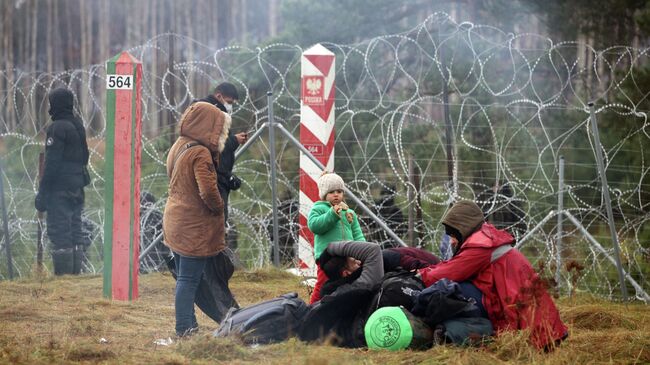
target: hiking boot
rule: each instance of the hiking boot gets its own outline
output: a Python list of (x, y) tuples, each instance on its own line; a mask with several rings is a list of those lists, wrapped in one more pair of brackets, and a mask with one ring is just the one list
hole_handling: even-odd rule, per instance
[(74, 266), (74, 253), (72, 248), (67, 248), (65, 249), (60, 249), (52, 250), (51, 254), (53, 262), (54, 270), (54, 274), (58, 276), (59, 275), (73, 274)]

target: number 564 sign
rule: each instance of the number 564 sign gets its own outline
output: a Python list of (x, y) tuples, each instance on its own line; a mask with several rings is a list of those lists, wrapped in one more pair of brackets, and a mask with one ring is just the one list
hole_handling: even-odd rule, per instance
[(107, 84), (106, 89), (133, 89), (133, 75), (118, 75), (112, 74), (114, 75), (107, 75)]

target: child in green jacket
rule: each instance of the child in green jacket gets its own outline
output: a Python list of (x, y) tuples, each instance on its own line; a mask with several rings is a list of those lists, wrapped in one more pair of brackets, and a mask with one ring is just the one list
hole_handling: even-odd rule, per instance
[[(338, 174), (325, 172), (318, 180), (319, 195), (322, 200), (315, 202), (309, 213), (308, 220), (308, 227), (314, 234), (314, 257), (317, 263), (320, 256), (331, 242), (344, 241), (366, 241), (360, 227), (356, 213), (351, 209), (347, 205), (344, 201), (344, 183), (342, 178)], [(312, 304), (320, 299), (320, 290), (322, 286), (328, 279), (323, 270), (317, 264), (317, 280), (310, 301)]]

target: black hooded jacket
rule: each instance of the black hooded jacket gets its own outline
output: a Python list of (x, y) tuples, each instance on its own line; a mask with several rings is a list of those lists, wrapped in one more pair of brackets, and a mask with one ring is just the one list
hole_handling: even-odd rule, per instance
[(50, 114), (52, 121), (47, 128), (44, 170), (39, 187), (39, 193), (44, 193), (52, 191), (71, 190), (81, 188), (89, 183), (86, 167), (89, 159), (89, 152), (87, 144), (85, 130), (81, 121), (73, 113), (74, 98), (72, 92), (66, 89), (60, 88), (54, 90), (49, 94)]
[[(230, 131), (223, 150), (220, 154), (220, 160), (217, 169), (218, 183), (220, 190), (230, 190), (230, 186), (229, 182), (231, 177), (235, 161), (235, 152), (239, 145), (237, 139), (231, 131)], [(195, 100), (192, 102), (206, 102), (212, 104), (225, 113), (227, 113), (227, 111), (223, 104), (216, 99), (214, 95), (208, 95), (207, 97)]]

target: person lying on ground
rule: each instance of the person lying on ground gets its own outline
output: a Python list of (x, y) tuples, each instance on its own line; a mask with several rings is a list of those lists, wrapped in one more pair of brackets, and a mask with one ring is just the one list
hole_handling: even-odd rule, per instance
[(531, 329), (530, 340), (537, 348), (551, 348), (568, 336), (567, 328), (562, 322), (558, 311), (543, 282), (524, 255), (512, 247), (514, 240), (510, 234), (485, 222), (481, 209), (473, 201), (459, 201), (452, 206), (445, 216), (442, 222), (451, 240), (454, 255), (450, 260), (442, 262), (434, 266), (418, 270), (418, 274), (427, 287), (444, 278), (458, 282), (470, 280), (482, 294), (482, 303), (497, 334), (506, 330)]
[[(323, 300), (342, 296), (346, 300), (356, 300), (351, 305), (359, 305), (359, 301), (367, 300), (367, 305), (360, 305), (360, 310), (368, 316), (376, 309), (386, 306), (401, 306), (410, 312), (424, 287), (420, 280), (415, 278), (415, 273), (403, 270), (399, 264), (401, 255), (406, 268), (416, 268), (409, 265), (425, 266), (438, 264), (438, 258), (424, 250), (413, 248), (399, 248), (380, 251), (377, 244), (361, 242), (342, 242), (330, 244), (320, 257), (320, 265), (330, 279), (322, 287)], [(466, 303), (467, 309), (452, 317), (438, 321), (434, 318), (432, 322), (440, 324), (434, 330), (434, 338), (436, 345), (448, 342), (456, 344), (470, 344), (481, 343), (482, 339), (493, 334), (492, 326), (482, 305), (475, 306)], [(447, 286), (455, 284), (466, 298), (474, 298), (478, 289), (469, 281), (457, 284), (449, 282)], [(441, 299), (434, 302), (440, 306), (449, 305), (454, 301), (445, 301), (443, 297), (451, 294), (435, 289)], [(344, 324), (332, 318), (340, 328), (355, 327), (351, 324)], [(394, 262), (389, 273), (384, 265), (387, 259)], [(426, 310), (428, 299), (421, 303), (425, 305), (421, 314), (424, 318), (428, 314)], [(340, 308), (340, 315), (347, 313), (350, 308)], [(355, 289), (362, 289), (361, 293), (350, 295)], [(364, 293), (363, 289), (371, 290), (370, 296)], [(377, 260), (379, 252), (383, 254), (382, 260)], [(441, 307), (436, 313), (447, 313)], [(418, 256), (422, 261), (413, 258)]]
[[(340, 249), (329, 250), (329, 247), (319, 261), (321, 267), (329, 279), (324, 283), (321, 292), (322, 296), (331, 294), (340, 286), (351, 283), (361, 277), (362, 273), (368, 266), (374, 264), (366, 262), (366, 258), (360, 254), (344, 256), (339, 255)], [(380, 280), (386, 272), (397, 271), (409, 271), (437, 264), (440, 260), (434, 255), (422, 249), (410, 247), (400, 247), (381, 250), (378, 244), (371, 243), (373, 251), (380, 250), (383, 269), (380, 275)]]
[(322, 290), (323, 295), (333, 294), (338, 290), (345, 290), (345, 288), (371, 288), (381, 281), (384, 274), (384, 269), (380, 246), (375, 243), (349, 241), (343, 242), (330, 243), (324, 252), (320, 256), (321, 267), (329, 279), (324, 284)]

